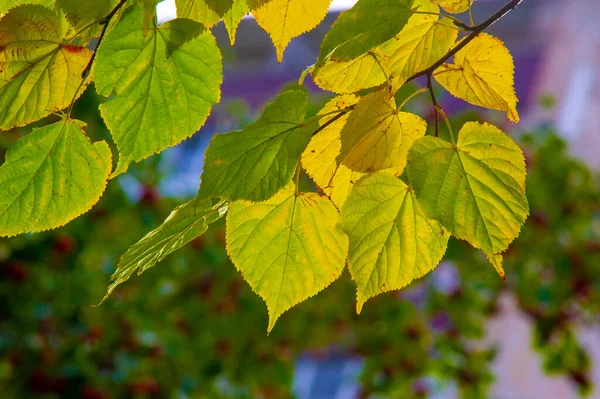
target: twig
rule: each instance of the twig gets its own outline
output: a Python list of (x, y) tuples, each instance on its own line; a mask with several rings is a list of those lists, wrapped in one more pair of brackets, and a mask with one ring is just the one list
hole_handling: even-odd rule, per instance
[(106, 33), (108, 27), (111, 21), (114, 16), (122, 7), (128, 0), (121, 0), (106, 17), (99, 21), (98, 23), (103, 26), (103, 28), (100, 35), (95, 49), (88, 63), (85, 68), (82, 72), (81, 77), (86, 78), (90, 71), (96, 55), (98, 47), (99, 47)]
[(419, 77), (431, 75), (433, 72), (467, 45), (481, 33), (499, 20), (512, 10), (516, 8), (523, 0), (511, 0), (504, 6), (482, 23), (473, 27), (467, 27), (471, 32), (468, 36), (461, 41), (440, 59), (428, 68), (415, 74), (405, 81), (409, 82)]
[(338, 120), (349, 112), (353, 109), (353, 107), (349, 107), (344, 110), (341, 111), (335, 116), (330, 119), (318, 128), (312, 133), (313, 136), (317, 134)]
[(439, 137), (439, 109), (441, 109), (437, 101), (433, 87), (432, 82), (432, 78), (431, 74), (427, 74), (427, 88), (429, 91), (433, 107), (434, 107), (435, 127), (435, 137)]

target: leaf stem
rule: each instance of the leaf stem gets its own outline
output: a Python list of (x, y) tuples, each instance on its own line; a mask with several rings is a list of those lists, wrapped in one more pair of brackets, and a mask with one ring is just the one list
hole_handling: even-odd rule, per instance
[(96, 55), (98, 47), (99, 47), (106, 33), (108, 27), (112, 19), (128, 0), (121, 0), (111, 11), (109, 14), (98, 22), (99, 24), (104, 25), (100, 35), (95, 49), (88, 63), (80, 76), (83, 78), (87, 77), (90, 71)]
[(440, 106), (437, 106), (437, 112), (442, 115), (443, 119), (444, 119), (448, 129), (451, 140), (453, 146), (456, 146), (453, 131), (449, 120), (447, 116), (443, 110)]
[(428, 91), (428, 88), (422, 88), (414, 92), (405, 99), (397, 109), (400, 110), (412, 99), (417, 96), (417, 95), (425, 92)]
[(340, 110), (338, 114), (330, 119), (318, 128), (312, 133), (313, 136), (317, 134), (338, 120), (353, 109), (355, 108), (353, 107), (349, 107), (342, 110)]
[(432, 82), (432, 78), (431, 74), (427, 74), (427, 90), (429, 91), (433, 107), (434, 107), (435, 129), (435, 137), (439, 137), (439, 110), (441, 110), (441, 108), (438, 103), (437, 100), (433, 87)]
[(385, 70), (383, 66), (376, 55), (375, 55), (373, 51), (369, 51), (368, 54), (375, 60), (382, 72), (391, 91), (392, 86), (392, 82), (390, 77)]
[(419, 77), (429, 75), (462, 49), (486, 29), (491, 26), (519, 5), (524, 0), (510, 0), (510, 1), (482, 23), (472, 27), (466, 27), (471, 33), (450, 50), (441, 58), (431, 66), (411, 76), (406, 82), (409, 82)]
[(464, 29), (468, 29), (469, 27), (463, 21), (458, 18), (451, 15), (438, 13), (422, 11), (417, 11), (411, 10), (411, 13), (415, 14), (430, 15), (437, 16), (441, 18), (446, 18), (451, 19), (456, 26)]

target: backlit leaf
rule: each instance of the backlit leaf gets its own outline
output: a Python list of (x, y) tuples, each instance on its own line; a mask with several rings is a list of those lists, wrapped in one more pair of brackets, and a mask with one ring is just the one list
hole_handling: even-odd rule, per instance
[(360, 312), (366, 300), (383, 292), (400, 289), (415, 279), (420, 278), (437, 266), (445, 252), (449, 235), (439, 222), (429, 219), (421, 212), (412, 189), (399, 179), (384, 173), (378, 173), (363, 178), (354, 187), (343, 208), (342, 215), (342, 224), (344, 231), (348, 234), (350, 242), (348, 260), (349, 268), (353, 279), (357, 285), (357, 311)]
[(91, 24), (92, 25), (89, 29), (88, 37), (99, 36), (103, 26), (96, 22), (108, 15), (118, 4), (120, 0), (56, 0), (56, 4), (65, 14), (74, 31), (77, 32)]
[(269, 313), (269, 322), (268, 331), (271, 331), (278, 317), (288, 309), (323, 290), (340, 276), (345, 264), (349, 241), (338, 225), (340, 215), (331, 201), (314, 193), (296, 193), (289, 187), (283, 189), (268, 201), (262, 203), (232, 202), (227, 219), (227, 249), (231, 260), (255, 292), (263, 298), (267, 305)]
[[(307, 173), (324, 193), (329, 196), (337, 207), (341, 208), (347, 197), (354, 183), (360, 179), (364, 174), (350, 170), (347, 166), (340, 164), (336, 161), (341, 149), (341, 132), (348, 119), (348, 113), (322, 130), (312, 138), (302, 155), (302, 164)], [(323, 115), (331, 115), (322, 118), (319, 123), (323, 125), (338, 114), (330, 114), (338, 110), (342, 110), (355, 104), (359, 101), (359, 97), (352, 95), (346, 95), (337, 97), (328, 102), (318, 114)]]
[(103, 301), (108, 297), (117, 286), (126, 281), (135, 273), (139, 275), (191, 241), (206, 232), (210, 224), (224, 216), (228, 208), (228, 204), (222, 201), (214, 205), (210, 199), (201, 200), (197, 198), (174, 209), (167, 219), (160, 226), (149, 233), (127, 251), (121, 258), (118, 266), (111, 278), (112, 282)]
[(229, 36), (230, 42), (232, 46), (235, 44), (237, 30), (238, 26), (241, 21), (250, 11), (250, 9), (246, 0), (234, 0), (234, 3), (231, 9), (223, 16), (223, 20)]
[(177, 17), (190, 19), (201, 23), (207, 27), (211, 27), (217, 23), (224, 15), (232, 9), (234, 1), (232, 0), (176, 0)]
[(55, 0), (2, 0), (0, 3), (0, 17), (4, 13), (15, 7), (23, 5), (39, 5), (43, 6), (47, 8), (53, 8), (55, 4)]
[(286, 90), (277, 99), (265, 107), (263, 114), (257, 121), (242, 130), (214, 136), (205, 154), (205, 163), (199, 193), (200, 197), (217, 197), (232, 200), (244, 199), (254, 201), (262, 201), (268, 199), (288, 183), (294, 174), (298, 160), (309, 141), (312, 133), (318, 126), (316, 122), (304, 126), (304, 118), (308, 101), (306, 92), (299, 90)]
[(407, 154), (414, 141), (423, 136), (426, 130), (426, 122), (416, 115), (397, 110), (395, 100), (391, 98), (387, 89), (382, 89), (367, 96), (359, 102), (351, 113), (341, 133), (341, 152), (337, 159), (352, 170), (360, 172), (372, 172), (394, 167), (401, 173), (406, 165)]
[(11, 236), (28, 232), (37, 232), (59, 227), (86, 212), (96, 203), (104, 191), (112, 166), (110, 149), (105, 141), (92, 144), (82, 130), (85, 125), (81, 121), (65, 120), (37, 129), (20, 139), (6, 154), (6, 161), (0, 168), (0, 236)]
[(520, 229), (528, 214), (528, 204), (525, 195), (525, 179), (526, 173), (524, 157), (522, 151), (508, 136), (492, 125), (468, 122), (461, 130), (456, 146), (435, 137), (425, 137), (417, 141), (410, 150), (408, 169), (410, 181), (414, 188), (421, 207), (426, 215), (438, 221), (456, 237), (467, 241), (476, 248), (481, 248), (496, 268), (500, 275), (504, 276), (501, 254), (518, 235)]
[(187, 19), (177, 19), (151, 29), (145, 36), (143, 30), (143, 18), (144, 8), (141, 4), (128, 11), (110, 33), (106, 35), (99, 48), (95, 65), (96, 88), (99, 94), (112, 97), (100, 107), (102, 116), (112, 135), (119, 151), (119, 161), (113, 177), (126, 171), (130, 163), (139, 161), (153, 154), (175, 145), (194, 134), (204, 123), (213, 105), (220, 100), (220, 85), (222, 81), (221, 56), (214, 37), (209, 31), (204, 30), (201, 24)]
[(408, 21), (413, 4), (413, 0), (359, 0), (356, 5), (349, 10), (342, 12), (325, 37), (322, 43), (317, 68), (321, 66), (325, 60), (330, 59), (336, 61), (347, 61), (360, 56), (379, 45), (391, 39), (401, 31)]
[(69, 105), (76, 94), (80, 95), (86, 89), (77, 90), (82, 80), (81, 75), (91, 56), (91, 52), (87, 48), (68, 45), (64, 43), (69, 26), (67, 22), (50, 9), (40, 6), (25, 5), (14, 8), (0, 20), (0, 129), (8, 129), (14, 126), (21, 126), (42, 118)]
[(444, 10), (450, 13), (461, 13), (467, 11), (471, 6), (474, 0), (435, 0)]
[(485, 33), (481, 33), (454, 56), (454, 64), (445, 64), (435, 71), (434, 77), (445, 89), (455, 96), (475, 105), (506, 112), (509, 119), (514, 122), (519, 122), (519, 116), (516, 107), (518, 100), (515, 93), (514, 84), (514, 65), (512, 57), (509, 51), (499, 39)]
[(278, 62), (282, 61), (284, 51), (291, 40), (296, 37), (315, 28), (326, 16), (331, 0), (272, 0), (252, 11), (257, 22), (270, 36), (276, 49)]

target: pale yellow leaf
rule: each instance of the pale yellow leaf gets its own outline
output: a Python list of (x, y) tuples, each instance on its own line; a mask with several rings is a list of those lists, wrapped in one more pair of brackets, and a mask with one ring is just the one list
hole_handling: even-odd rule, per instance
[(471, 6), (474, 0), (436, 0), (437, 3), (446, 11), (450, 13), (458, 14), (467, 11)]

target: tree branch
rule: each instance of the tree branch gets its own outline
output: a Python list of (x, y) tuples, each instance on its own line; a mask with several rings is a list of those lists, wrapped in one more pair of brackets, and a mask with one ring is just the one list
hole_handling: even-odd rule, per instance
[(438, 68), (462, 49), (486, 29), (491, 26), (520, 4), (524, 0), (511, 0), (504, 6), (482, 23), (473, 27), (467, 27), (472, 32), (454, 47), (449, 52), (428, 68), (411, 76), (406, 82), (409, 82), (421, 76), (429, 76)]
[(431, 74), (427, 74), (427, 87), (429, 91), (431, 98), (432, 104), (434, 108), (435, 116), (435, 137), (439, 137), (439, 105), (436, 98), (432, 83), (432, 78)]

